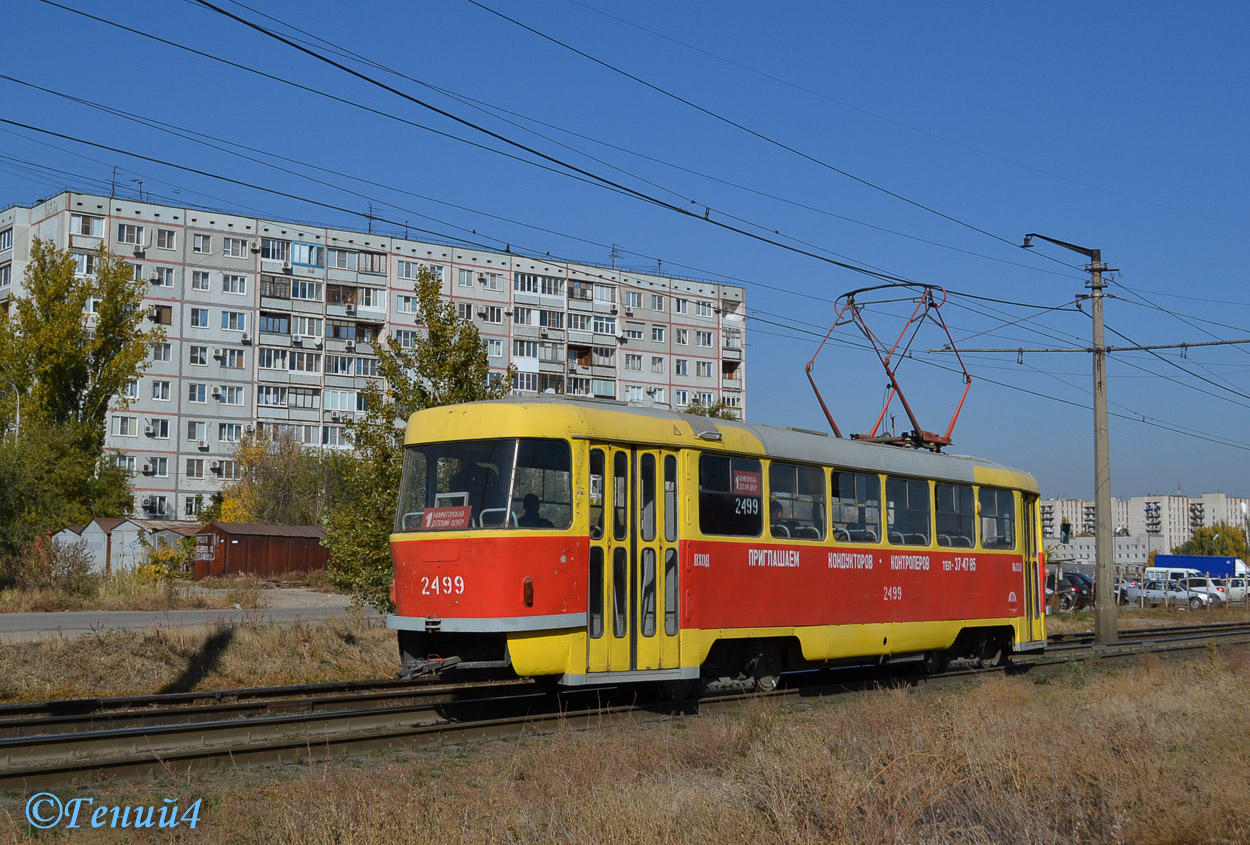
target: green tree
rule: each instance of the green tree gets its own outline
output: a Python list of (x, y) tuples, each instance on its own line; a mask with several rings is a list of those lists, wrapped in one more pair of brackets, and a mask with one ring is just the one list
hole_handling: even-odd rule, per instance
[(346, 472), (346, 488), (352, 492), (332, 504), (325, 522), (331, 563), (328, 575), (335, 586), (351, 592), (358, 602), (370, 604), (384, 611), (390, 609), (389, 586), (393, 573), (389, 544), (396, 509), (403, 458), (402, 427), (412, 413), (427, 408), (457, 403), (500, 398), (508, 394), (515, 372), (511, 366), (503, 378), (493, 378), (484, 344), (474, 324), (458, 317), (454, 303), (441, 297), (441, 285), (427, 269), (422, 269), (415, 284), (417, 337), (412, 347), (404, 348), (392, 337), (379, 346), (379, 373), (385, 381), (369, 385), (364, 392), (366, 415), (347, 424), (353, 445), (352, 460)]
[(101, 247), (89, 257), (94, 273), (78, 275), (76, 257), (56, 249), (51, 242), (35, 238), (24, 280), (24, 297), (15, 300), (8, 313), (0, 313), (0, 370), (23, 394), (22, 417), (32, 425), (47, 424), (77, 428), (85, 446), (98, 455), (104, 442), (106, 417), (111, 401), (124, 406), (123, 388), (140, 374), (153, 344), (165, 336), (159, 326), (142, 331), (144, 284), (135, 278), (131, 264)]
[(39, 538), (69, 525), (82, 524), (97, 516), (125, 516), (132, 507), (128, 473), (103, 456), (96, 456), (82, 446), (77, 427), (49, 425), (24, 426), (21, 439), (11, 436), (0, 439), (0, 558), (14, 558)]
[(1219, 523), (1213, 526), (1196, 528), (1192, 539), (1172, 550), (1176, 554), (1224, 556), (1237, 557), (1245, 560), (1247, 555), (1246, 537), (1239, 528), (1223, 523)]

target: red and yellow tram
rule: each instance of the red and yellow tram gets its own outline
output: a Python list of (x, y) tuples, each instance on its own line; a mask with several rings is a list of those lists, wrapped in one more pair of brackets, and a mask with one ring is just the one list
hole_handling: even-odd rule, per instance
[(688, 682), (774, 686), (781, 671), (875, 660), (923, 660), (935, 670), (952, 660), (997, 661), (1011, 652), (1043, 648), (1045, 637), (1036, 482), (1029, 474), (977, 459), (829, 437), (822, 434), (607, 403), (506, 399), (416, 412), (408, 422), (400, 499), (392, 543), (395, 612), (386, 623), (398, 631), (403, 676), (445, 671), (475, 677), (529, 676), (569, 685), (656, 679), (679, 691)]

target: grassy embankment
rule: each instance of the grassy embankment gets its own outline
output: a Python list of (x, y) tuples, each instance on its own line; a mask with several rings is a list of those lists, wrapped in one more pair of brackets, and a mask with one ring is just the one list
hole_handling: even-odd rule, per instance
[[(178, 841), (306, 843), (501, 842), (1018, 843), (1181, 843), (1250, 841), (1250, 779), (1239, 776), (1250, 754), (1250, 735), (1237, 726), (1250, 691), (1247, 653), (1223, 649), (1191, 662), (1144, 660), (1139, 667), (1102, 673), (1079, 663), (1050, 678), (993, 676), (958, 689), (900, 689), (792, 703), (752, 702), (739, 712), (478, 745), (443, 751), (382, 755), (345, 762), (231, 771), (78, 789), (101, 804), (158, 805), (165, 798), (204, 799), (198, 829)], [(92, 842), (170, 841), (171, 831), (93, 831)], [(20, 797), (0, 807), (0, 840), (24, 836)]]

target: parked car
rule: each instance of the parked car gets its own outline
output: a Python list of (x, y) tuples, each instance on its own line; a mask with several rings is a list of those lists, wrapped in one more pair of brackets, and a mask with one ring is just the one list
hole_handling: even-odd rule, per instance
[(1227, 578), (1215, 579), (1215, 585), (1224, 587), (1224, 594), (1228, 602), (1246, 603), (1248, 592), (1248, 579), (1244, 576), (1236, 576)]
[(1210, 598), (1212, 607), (1221, 607), (1227, 605), (1227, 598), (1222, 587), (1206, 576), (1192, 576), (1177, 581), (1179, 587), (1192, 591), (1206, 593)]
[(1058, 589), (1060, 610), (1084, 609), (1092, 605), (1092, 592), (1085, 582), (1075, 577), (1075, 573), (1065, 572), (1059, 582), (1058, 588), (1056, 588), (1054, 573), (1048, 574), (1046, 583), (1048, 595)]
[(1141, 584), (1138, 580), (1131, 578), (1121, 576), (1116, 579), (1113, 589), (1114, 598), (1118, 604), (1125, 604), (1125, 591), (1131, 588), (1140, 588)]
[(1141, 587), (1132, 587), (1124, 589), (1122, 604), (1143, 604), (1150, 607), (1156, 607), (1162, 604), (1185, 606), (1195, 609), (1202, 609), (1208, 607), (1210, 600), (1208, 592), (1183, 589), (1177, 582), (1148, 581)]

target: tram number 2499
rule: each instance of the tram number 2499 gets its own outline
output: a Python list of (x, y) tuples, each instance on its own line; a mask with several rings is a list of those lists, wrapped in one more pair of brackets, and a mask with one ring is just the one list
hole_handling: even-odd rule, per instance
[(465, 587), (463, 576), (448, 576), (436, 577), (423, 576), (421, 580), (422, 588), (422, 595), (449, 595), (454, 594), (459, 595), (464, 593)]
[(740, 497), (735, 497), (735, 515), (758, 515), (760, 512), (760, 499), (752, 497), (748, 498)]

